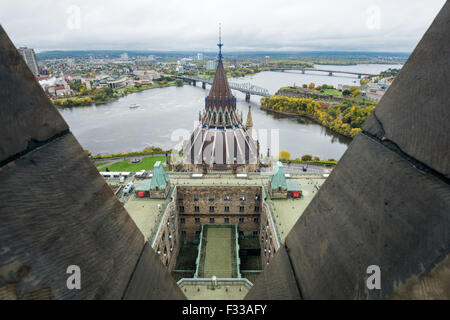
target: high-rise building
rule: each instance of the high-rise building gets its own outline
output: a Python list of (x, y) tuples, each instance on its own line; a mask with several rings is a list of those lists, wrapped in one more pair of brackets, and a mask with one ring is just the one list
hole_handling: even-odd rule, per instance
[(216, 69), (216, 62), (214, 60), (210, 60), (206, 62), (206, 69), (208, 70), (212, 70)]
[(35, 53), (33, 49), (31, 48), (21, 47), (17, 50), (21, 55), (25, 61), (27, 65), (34, 75), (38, 75), (39, 73)]
[(202, 61), (203, 59), (203, 53), (198, 53), (197, 56), (197, 60)]
[(268, 65), (270, 61), (270, 57), (269, 56), (265, 56), (264, 61), (264, 65), (267, 66)]

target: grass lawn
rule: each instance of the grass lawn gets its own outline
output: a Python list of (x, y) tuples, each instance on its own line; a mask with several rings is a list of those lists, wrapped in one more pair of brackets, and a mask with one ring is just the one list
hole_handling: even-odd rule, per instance
[(360, 97), (357, 97), (356, 99), (362, 102), (369, 103), (376, 103), (375, 101), (368, 99)]
[[(322, 93), (327, 94), (331, 94), (334, 96), (342, 96), (342, 92), (336, 89), (323, 89), (324, 92)], [(358, 101), (368, 103), (373, 103), (375, 102), (369, 99), (364, 98), (360, 96), (356, 97), (353, 97), (349, 96), (349, 98), (352, 98)]]
[(331, 94), (335, 96), (342, 96), (342, 92), (336, 89), (323, 89), (324, 92), (322, 93), (327, 94)]
[(108, 161), (104, 162), (99, 162), (95, 163), (95, 165), (96, 167), (104, 165), (110, 162), (111, 161)]
[[(133, 159), (128, 159), (123, 161), (114, 163), (109, 166), (108, 167), (111, 172), (137, 172), (141, 170), (146, 170), (153, 169), (154, 163), (158, 161), (165, 162), (165, 156), (150, 156), (148, 157), (144, 157), (140, 162), (136, 163), (129, 163)], [(102, 171), (106, 171), (106, 167), (104, 167), (99, 170)]]

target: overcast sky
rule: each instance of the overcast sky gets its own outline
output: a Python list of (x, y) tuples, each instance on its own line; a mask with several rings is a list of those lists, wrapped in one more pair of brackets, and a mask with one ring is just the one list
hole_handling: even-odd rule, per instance
[(411, 52), (444, 4), (446, 0), (371, 0), (319, 0), (220, 0), (97, 0), (93, 1), (75, 0), (2, 0), (0, 4), (0, 22), (16, 46), (28, 46), (38, 50), (72, 49), (89, 50), (97, 49), (142, 50), (177, 50), (216, 51), (218, 23), (221, 22), (224, 51), (256, 50), (269, 51), (277, 50), (370, 51)]

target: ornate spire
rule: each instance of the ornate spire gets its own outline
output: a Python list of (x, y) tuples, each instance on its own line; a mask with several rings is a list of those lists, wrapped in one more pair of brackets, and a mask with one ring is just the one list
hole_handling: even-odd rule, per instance
[(219, 27), (219, 41), (218, 45), (219, 49), (218, 62), (217, 67), (212, 86), (207, 97), (205, 97), (205, 112), (202, 121), (203, 125), (214, 126), (228, 126), (237, 124), (242, 122), (242, 116), (240, 121), (235, 113), (236, 107), (236, 99), (232, 94), (226, 75), (223, 64), (222, 57), (221, 48), (223, 45), (221, 41), (221, 27)]
[(222, 58), (221, 48), (223, 45), (221, 41), (221, 23), (219, 23), (219, 43), (216, 45), (219, 47), (219, 51), (218, 58), (219, 61), (223, 59)]

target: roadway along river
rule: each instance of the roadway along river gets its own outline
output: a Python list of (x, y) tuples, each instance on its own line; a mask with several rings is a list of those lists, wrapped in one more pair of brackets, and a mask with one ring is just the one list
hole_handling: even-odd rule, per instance
[[(68, 123), (72, 131), (84, 149), (88, 149), (94, 154), (103, 154), (139, 151), (148, 146), (157, 146), (167, 149), (174, 147), (179, 149), (182, 141), (193, 130), (195, 121), (198, 120), (198, 112), (204, 108), (204, 98), (209, 89), (203, 90), (200, 83), (195, 86), (172, 87), (152, 89), (126, 96), (104, 105), (60, 109), (61, 114)], [(260, 109), (259, 96), (251, 96), (251, 103), (246, 103), (242, 93), (234, 92), (238, 100), (237, 109), (243, 112), (245, 124), (249, 104), (251, 108), (255, 134), (262, 140), (261, 153), (266, 153), (267, 147), (288, 151), (293, 158), (306, 154), (318, 156), (322, 159), (334, 158), (339, 160), (351, 140), (339, 135), (307, 119), (301, 118), (289, 118), (269, 113)], [(249, 82), (267, 89), (272, 95), (281, 87), (295, 84), (299, 85), (312, 82), (316, 84), (341, 84), (358, 85), (359, 81), (356, 76), (332, 76), (317, 73), (305, 74), (290, 72), (264, 72), (248, 77), (229, 80), (236, 82)], [(355, 71), (370, 73), (378, 73), (389, 68), (400, 68), (400, 65), (373, 65), (337, 66), (320, 65), (316, 67), (321, 69)], [(128, 107), (133, 103), (140, 104), (139, 108), (132, 109)]]

